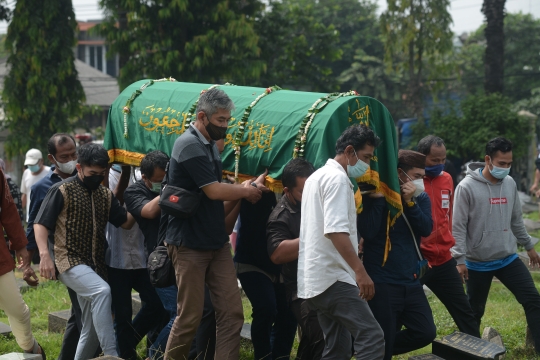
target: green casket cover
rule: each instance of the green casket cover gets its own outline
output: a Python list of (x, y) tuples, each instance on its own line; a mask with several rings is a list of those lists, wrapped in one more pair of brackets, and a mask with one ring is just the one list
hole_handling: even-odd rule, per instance
[[(114, 102), (110, 108), (104, 142), (112, 161), (138, 166), (144, 155), (153, 150), (161, 150), (170, 155), (175, 141), (185, 130), (189, 121), (188, 113), (203, 91), (211, 88), (211, 84), (186, 83), (173, 81), (153, 82), (150, 86), (144, 87), (148, 80), (141, 80), (127, 87)], [(402, 212), (397, 171), (397, 139), (394, 122), (388, 110), (378, 100), (365, 96), (348, 96), (334, 97), (314, 118), (307, 134), (304, 150), (301, 154), (317, 168), (323, 166), (328, 159), (335, 157), (335, 143), (340, 134), (348, 127), (355, 124), (366, 124), (382, 139), (381, 145), (376, 149), (367, 174), (358, 180), (373, 184), (385, 195), (393, 220)], [(317, 100), (328, 94), (283, 90), (273, 91), (262, 98), (253, 106), (242, 138), (238, 172), (242, 178), (256, 176), (268, 169), (267, 184), (277, 192), (280, 188), (280, 179), (284, 167), (293, 156), (297, 137), (309, 110)], [(233, 145), (244, 112), (257, 97), (266, 92), (265, 88), (225, 85), (218, 85), (219, 89), (223, 90), (233, 101), (236, 107), (232, 114), (222, 156), (224, 172), (235, 173), (235, 153)], [(137, 90), (141, 91), (131, 103), (127, 115), (124, 111), (127, 102)], [(357, 200), (361, 197), (357, 190)]]

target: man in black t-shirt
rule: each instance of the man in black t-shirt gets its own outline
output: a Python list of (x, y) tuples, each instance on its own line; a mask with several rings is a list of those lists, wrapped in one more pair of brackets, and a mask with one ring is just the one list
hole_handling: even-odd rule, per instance
[(215, 358), (220, 360), (239, 359), (240, 333), (243, 323), (243, 310), (234, 267), (231, 255), (231, 248), (225, 226), (225, 208), (230, 208), (222, 202), (245, 199), (253, 203), (261, 199), (261, 191), (255, 187), (222, 183), (222, 164), (215, 141), (224, 138), (234, 105), (231, 100), (222, 90), (213, 89), (201, 94), (196, 111), (196, 119), (186, 131), (175, 141), (169, 166), (168, 185), (182, 188), (187, 190), (201, 193), (200, 205), (193, 216), (185, 219), (168, 216), (165, 242), (175, 269), (178, 289), (178, 314), (171, 330), (166, 350), (165, 359), (187, 359), (190, 345), (200, 322), (203, 311), (205, 282), (209, 288), (216, 313), (217, 328)]

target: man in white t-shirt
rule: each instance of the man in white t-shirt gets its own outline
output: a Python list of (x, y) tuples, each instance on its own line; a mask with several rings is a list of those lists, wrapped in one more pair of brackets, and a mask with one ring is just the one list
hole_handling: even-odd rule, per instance
[(352, 184), (349, 178), (358, 178), (366, 172), (380, 139), (366, 125), (354, 125), (345, 130), (338, 139), (336, 145), (336, 156), (309, 177), (305, 184), (302, 197), (300, 238), (298, 268), (298, 297), (306, 300), (309, 307), (316, 311), (325, 339), (324, 359), (351, 358), (351, 334), (354, 339), (354, 349), (356, 353), (356, 359), (375, 360), (383, 358), (385, 350), (384, 334), (366, 302), (374, 297), (374, 285), (358, 256), (358, 238), (356, 224), (356, 209)]
[(30, 199), (31, 187), (36, 183), (47, 175), (50, 169), (48, 166), (44, 166), (43, 161), (42, 152), (37, 149), (30, 149), (26, 154), (24, 165), (28, 168), (23, 172), (20, 191), (21, 190), (22, 207), (26, 209), (26, 222), (28, 220), (30, 205)]

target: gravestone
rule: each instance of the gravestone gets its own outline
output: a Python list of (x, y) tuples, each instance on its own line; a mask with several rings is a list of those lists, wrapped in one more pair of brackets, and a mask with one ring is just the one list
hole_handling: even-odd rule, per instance
[(525, 264), (530, 271), (538, 271), (539, 269), (535, 267), (534, 268), (529, 266), (529, 262), (530, 260), (528, 255), (527, 252), (519, 252), (518, 255), (519, 259)]
[(60, 311), (49, 313), (48, 318), (48, 333), (60, 333), (64, 332), (67, 325), (68, 320), (71, 315), (71, 310), (64, 310)]
[(21, 359), (28, 360), (42, 360), (42, 356), (41, 354), (37, 354), (17, 353), (7, 353), (9, 354), (0, 355), (0, 360), (23, 360)]
[(459, 332), (454, 333), (444, 337), (440, 340), (434, 340), (432, 344), (432, 353), (447, 360), (468, 360), (491, 359), (495, 359), (499, 360), (499, 356), (505, 354), (506, 351), (504, 347), (470, 335)]
[(241, 330), (241, 338), (246, 340), (250, 340), (251, 342), (251, 324), (247, 323), (244, 323)]
[(540, 222), (534, 221), (530, 219), (523, 219), (523, 222), (526, 228), (527, 232), (533, 232), (540, 229)]
[(433, 354), (420, 354), (422, 355), (417, 355), (409, 357), (409, 360), (444, 360), (444, 359), (440, 357)]
[(4, 335), (4, 336), (8, 335), (12, 332), (10, 326), (9, 326), (6, 324), (0, 322), (0, 335)]

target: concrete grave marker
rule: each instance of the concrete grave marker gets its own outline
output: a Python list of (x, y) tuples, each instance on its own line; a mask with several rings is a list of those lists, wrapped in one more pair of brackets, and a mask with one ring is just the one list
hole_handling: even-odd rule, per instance
[(433, 341), (432, 346), (432, 353), (447, 360), (468, 360), (491, 359), (495, 359), (499, 360), (500, 355), (505, 354), (506, 350), (504, 347), (476, 337), (459, 332), (456, 332), (452, 334), (444, 337), (440, 340)]

